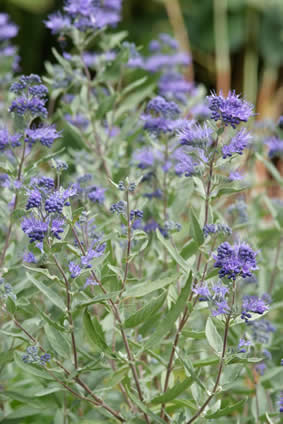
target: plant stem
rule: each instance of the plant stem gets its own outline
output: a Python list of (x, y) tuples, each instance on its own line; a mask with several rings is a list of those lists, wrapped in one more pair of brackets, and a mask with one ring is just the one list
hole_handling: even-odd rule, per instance
[(78, 361), (76, 343), (75, 339), (74, 328), (71, 310), (71, 296), (69, 287), (69, 283), (65, 273), (59, 262), (57, 261), (56, 257), (53, 253), (52, 255), (53, 259), (54, 259), (55, 263), (61, 274), (63, 278), (65, 284), (66, 294), (66, 302), (68, 319), (70, 328), (72, 344), (73, 355), (74, 359), (74, 364), (76, 370), (78, 367)]
[[(195, 299), (190, 312), (187, 306), (186, 307), (181, 318), (177, 332), (175, 336), (171, 352), (169, 358), (163, 391), (164, 393), (167, 391), (169, 382), (170, 375), (173, 369), (173, 364), (176, 348), (178, 344), (179, 340), (180, 334), (190, 316), (190, 315), (198, 300), (198, 295)], [(217, 137), (212, 156), (209, 166), (209, 173), (206, 193), (205, 206), (205, 213), (204, 226), (207, 225), (208, 220), (209, 200), (211, 192), (211, 186), (213, 174), (213, 170), (215, 158), (217, 151), (219, 137)], [(202, 257), (202, 253), (200, 251), (198, 258), (196, 268), (197, 274), (199, 271)], [(165, 418), (165, 404), (162, 404), (161, 411), (161, 418)], [(206, 263), (202, 277), (203, 281), (208, 267), (208, 263)], [(191, 293), (189, 298), (189, 302), (192, 302), (193, 292), (191, 289)], [(193, 283), (193, 287), (195, 287), (197, 282), (196, 278)], [(212, 251), (214, 247), (215, 241), (214, 241), (211, 250)]]
[[(137, 371), (135, 364), (135, 361), (128, 342), (127, 337), (124, 330), (122, 326), (122, 321), (119, 310), (113, 300), (109, 299), (108, 301), (112, 310), (114, 316), (118, 324), (126, 351), (129, 363), (130, 368), (132, 372), (140, 401), (144, 403), (144, 400), (141, 388)], [(106, 290), (103, 286), (101, 281), (97, 277), (94, 271), (92, 269), (90, 272), (93, 278), (98, 284), (104, 294), (108, 294)], [(86, 253), (84, 247), (83, 247), (75, 230), (72, 226), (72, 231), (84, 256)], [(151, 423), (146, 413), (143, 413), (145, 419), (147, 424)]]
[[(95, 402), (89, 399), (78, 394), (71, 388), (64, 383), (57, 379), (57, 377), (53, 375), (53, 378), (57, 381), (62, 385), (75, 396), (87, 401), (97, 406), (102, 407), (105, 409), (116, 418), (121, 422), (127, 421), (120, 415), (120, 413), (114, 410), (101, 399), (93, 393), (91, 389), (82, 381), (80, 377), (76, 376), (72, 377), (75, 382), (85, 389), (86, 392), (93, 398)], [(12, 314), (5, 310), (5, 312), (9, 314), (13, 320), (13, 321), (18, 328), (31, 339), (33, 343), (38, 344), (39, 348), (43, 353), (47, 353), (45, 350), (29, 332), (22, 326)], [(56, 359), (53, 359), (56, 364), (62, 369), (63, 369), (66, 375), (69, 376), (71, 375), (71, 372), (67, 370), (61, 362)], [(46, 370), (50, 371), (47, 367)]]
[(122, 283), (122, 292), (125, 288), (128, 274), (129, 263), (129, 261), (131, 246), (131, 231), (130, 212), (129, 193), (128, 189), (127, 191), (126, 189), (126, 194), (127, 214), (127, 245), (126, 262), (124, 276)]
[(224, 334), (222, 353), (221, 356), (217, 375), (215, 383), (212, 392), (198, 411), (186, 424), (190, 424), (192, 423), (199, 417), (211, 400), (215, 395), (218, 388), (224, 365), (224, 361), (227, 347), (228, 336), (229, 330), (229, 326), (232, 313), (232, 309), (234, 305), (235, 301), (236, 289), (236, 282), (234, 279), (233, 284), (232, 300), (230, 308), (230, 313), (227, 315), (226, 320)]

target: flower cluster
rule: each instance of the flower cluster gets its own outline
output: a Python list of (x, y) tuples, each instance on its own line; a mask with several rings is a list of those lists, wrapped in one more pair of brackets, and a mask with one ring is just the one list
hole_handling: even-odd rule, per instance
[(203, 227), (203, 232), (205, 237), (206, 237), (210, 234), (223, 233), (229, 235), (233, 234), (232, 233), (232, 229), (228, 226), (223, 224), (208, 224)]
[(282, 157), (283, 155), (283, 139), (279, 139), (281, 138), (274, 136), (269, 138), (265, 141), (265, 142), (269, 149), (268, 154), (270, 158)]
[(27, 363), (28, 364), (38, 364), (42, 366), (46, 365), (46, 363), (50, 361), (51, 357), (51, 355), (47, 353), (45, 353), (41, 355), (39, 354), (39, 350), (37, 346), (31, 346), (27, 347), (26, 352), (22, 357), (23, 362)]
[(242, 313), (241, 317), (247, 322), (248, 319), (252, 317), (251, 312), (254, 313), (261, 315), (266, 311), (270, 308), (269, 307), (264, 298), (259, 298), (256, 296), (244, 296), (242, 306)]
[(19, 96), (12, 103), (9, 110), (20, 116), (25, 116), (34, 118), (38, 117), (45, 118), (47, 117), (46, 99), (48, 91), (47, 87), (42, 84), (41, 78), (38, 75), (32, 74), (28, 76), (24, 76), (20, 77), (19, 81), (13, 83), (10, 90)]
[(217, 255), (214, 255), (215, 262), (214, 267), (219, 269), (219, 274), (220, 278), (226, 278), (235, 280), (239, 275), (243, 278), (250, 277), (253, 271), (257, 269), (256, 261), (256, 257), (257, 253), (251, 249), (249, 245), (245, 243), (241, 243), (231, 246), (228, 242), (224, 242), (218, 247), (217, 251)]
[(223, 96), (222, 91), (217, 96), (214, 92), (207, 98), (209, 107), (212, 113), (210, 118), (216, 121), (221, 120), (226, 126), (230, 125), (234, 128), (242, 122), (247, 122), (249, 118), (254, 115), (253, 110), (253, 105), (242, 99), (234, 92), (229, 92), (227, 97)]
[(95, 30), (103, 28), (107, 26), (116, 26), (121, 18), (121, 14), (122, 0), (67, 0), (64, 9), (65, 14), (57, 13), (50, 15), (48, 20), (46, 22), (46, 26), (55, 34), (68, 31), (73, 26), (80, 31)]

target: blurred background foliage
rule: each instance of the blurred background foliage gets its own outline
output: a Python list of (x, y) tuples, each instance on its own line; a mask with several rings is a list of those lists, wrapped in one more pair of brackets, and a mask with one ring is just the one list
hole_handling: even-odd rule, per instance
[[(277, 118), (283, 111), (283, 0), (134, 0), (124, 0), (123, 19), (117, 30), (126, 29), (129, 33), (129, 39), (139, 46), (147, 46), (150, 40), (160, 32), (169, 32), (174, 34), (184, 48), (191, 51), (193, 58), (193, 67), (194, 77), (197, 82), (202, 82), (210, 89), (214, 88), (226, 91), (231, 88), (244, 92), (249, 101), (257, 102), (257, 109), (261, 116)], [(50, 13), (62, 8), (64, 0), (1, 0), (0, 11), (9, 13), (11, 17), (20, 27), (17, 43), (20, 49), (22, 72), (27, 73), (43, 73), (45, 60), (53, 60), (51, 50), (56, 40), (45, 27), (43, 22)]]

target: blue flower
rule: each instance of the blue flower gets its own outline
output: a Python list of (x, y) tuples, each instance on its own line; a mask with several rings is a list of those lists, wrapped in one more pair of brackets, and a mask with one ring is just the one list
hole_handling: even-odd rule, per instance
[(224, 97), (221, 91), (218, 96), (214, 93), (207, 97), (209, 107), (212, 112), (211, 119), (214, 119), (216, 121), (221, 120), (226, 126), (230, 125), (234, 128), (242, 122), (247, 122), (250, 117), (254, 116), (253, 105), (242, 99), (234, 92), (229, 92), (227, 97)]
[(248, 295), (243, 297), (242, 309), (242, 313), (241, 317), (247, 322), (250, 317), (251, 319), (251, 315), (250, 312), (256, 313), (261, 315), (262, 314), (269, 309), (269, 307), (263, 299), (256, 296), (252, 296)]
[(51, 228), (50, 230), (52, 235), (55, 237), (60, 240), (60, 234), (64, 232), (63, 226), (64, 224), (64, 220), (62, 219), (53, 219), (51, 224)]
[(53, 34), (57, 34), (62, 32), (64, 30), (70, 28), (71, 24), (71, 21), (69, 16), (62, 15), (61, 13), (55, 13), (48, 16), (48, 20), (46, 21), (45, 22), (46, 27), (50, 29)]
[(235, 280), (237, 276), (242, 276), (243, 278), (250, 277), (253, 271), (257, 269), (256, 262), (256, 257), (257, 253), (252, 250), (248, 244), (244, 243), (239, 244), (232, 246), (226, 241), (219, 246), (217, 250), (217, 255), (213, 257), (216, 261), (214, 265), (215, 268), (219, 268), (219, 274), (220, 278), (224, 278), (226, 276), (227, 278)]
[(0, 42), (2, 42), (10, 39), (15, 37), (18, 33), (18, 26), (11, 22), (8, 15), (4, 13), (0, 13)]
[(71, 278), (75, 278), (79, 276), (81, 271), (81, 270), (80, 266), (73, 262), (70, 262), (69, 265), (69, 269), (71, 273)]
[(92, 202), (103, 203), (105, 199), (105, 193), (106, 189), (96, 186), (92, 186), (89, 190), (88, 197)]
[(251, 342), (244, 339), (240, 339), (238, 346), (238, 349), (239, 353), (243, 353), (247, 352), (247, 351), (246, 347), (251, 345)]
[(188, 145), (194, 147), (199, 147), (203, 148), (208, 146), (211, 143), (212, 139), (211, 137), (214, 130), (206, 125), (208, 124), (199, 125), (194, 123), (194, 121), (188, 121), (187, 126), (180, 129), (177, 133), (179, 140), (182, 145)]
[(283, 156), (283, 139), (281, 139), (275, 136), (273, 136), (265, 141), (265, 143), (269, 148), (268, 154), (270, 158), (279, 157)]
[(55, 140), (61, 137), (61, 132), (57, 132), (54, 125), (50, 125), (52, 126), (43, 126), (38, 128), (32, 129), (27, 129), (26, 132), (26, 137), (25, 141), (30, 143), (34, 143), (38, 141), (43, 145), (49, 148), (50, 148)]
[(22, 230), (23, 230), (25, 234), (27, 234), (30, 239), (30, 243), (37, 241), (42, 242), (48, 230), (48, 223), (37, 219), (32, 215), (28, 218), (24, 218), (21, 224)]
[(28, 200), (26, 206), (26, 210), (28, 210), (34, 208), (39, 208), (41, 204), (42, 196), (41, 198), (41, 194), (38, 189), (33, 189), (29, 194)]
[(234, 153), (241, 155), (246, 147), (248, 146), (251, 139), (252, 138), (250, 133), (244, 128), (243, 128), (238, 132), (237, 132), (235, 136), (234, 136), (229, 144), (222, 147), (222, 150), (223, 158), (231, 157)]

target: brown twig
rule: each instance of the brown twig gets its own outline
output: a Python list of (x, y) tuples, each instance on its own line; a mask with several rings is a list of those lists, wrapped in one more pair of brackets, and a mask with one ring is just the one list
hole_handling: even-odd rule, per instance
[[(122, 338), (126, 351), (129, 363), (130, 368), (132, 372), (135, 383), (140, 401), (144, 403), (144, 400), (141, 388), (137, 371), (135, 364), (135, 361), (128, 342), (127, 337), (123, 328), (122, 324), (122, 320), (118, 309), (116, 305), (111, 298), (108, 301), (112, 310), (114, 316), (118, 324)], [(93, 278), (98, 284), (103, 293), (107, 295), (107, 292), (93, 270), (90, 271)], [(86, 254), (85, 250), (81, 243), (77, 234), (74, 228), (72, 226), (72, 231), (84, 256)], [(148, 415), (144, 412), (143, 414), (147, 424), (150, 423)]]

